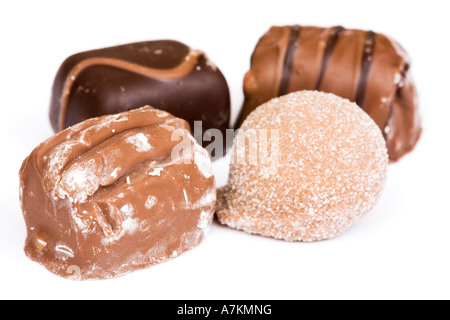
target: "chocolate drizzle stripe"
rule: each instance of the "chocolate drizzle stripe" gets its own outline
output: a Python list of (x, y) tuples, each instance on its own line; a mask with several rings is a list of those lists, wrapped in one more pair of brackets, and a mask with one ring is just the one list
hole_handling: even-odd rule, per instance
[(337, 26), (332, 29), (326, 45), (320, 71), (316, 82), (315, 89), (315, 90), (319, 90), (328, 64), (335, 47), (337, 42), (339, 38), (342, 34), (345, 29), (341, 26)]
[(395, 99), (395, 95), (397, 95), (399, 90), (404, 86), (405, 79), (408, 71), (410, 67), (410, 63), (406, 63), (403, 67), (400, 75), (400, 79), (396, 85), (395, 91), (390, 104), (389, 110), (389, 114), (388, 116), (385, 124), (382, 131), (383, 136), (387, 141), (387, 137), (388, 133), (386, 132), (386, 128), (390, 126), (390, 123), (392, 119), (394, 106)]
[(282, 75), (279, 88), (278, 96), (281, 96), (287, 94), (294, 60), (295, 54), (297, 50), (297, 46), (296, 44), (300, 37), (301, 27), (297, 25), (291, 27), (289, 40), (284, 60), (283, 66)]
[(370, 72), (373, 59), (375, 43), (376, 43), (376, 34), (369, 30), (366, 34), (364, 43), (363, 54), (361, 65), (359, 80), (356, 95), (355, 101), (357, 105), (363, 108), (369, 77)]
[(62, 92), (59, 119), (59, 129), (64, 130), (64, 120), (66, 115), (68, 102), (70, 95), (71, 88), (77, 77), (82, 71), (89, 67), (98, 65), (109, 66), (120, 69), (136, 73), (146, 77), (167, 80), (177, 80), (186, 77), (194, 68), (203, 52), (196, 50), (191, 50), (189, 53), (178, 66), (170, 69), (160, 69), (152, 68), (118, 59), (103, 57), (95, 57), (86, 59), (75, 65), (69, 73), (65, 81)]

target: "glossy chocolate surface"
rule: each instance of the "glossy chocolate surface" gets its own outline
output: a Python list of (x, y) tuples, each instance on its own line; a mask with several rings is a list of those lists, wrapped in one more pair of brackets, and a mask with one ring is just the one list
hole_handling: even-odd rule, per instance
[(191, 49), (180, 42), (169, 40), (160, 40), (135, 43), (79, 53), (68, 58), (62, 65), (56, 76), (53, 87), (50, 110), (50, 118), (53, 129), (57, 132), (89, 118), (126, 111), (148, 105), (167, 111), (177, 117), (187, 120), (193, 130), (194, 121), (202, 121), (202, 130), (219, 129), (225, 135), (225, 130), (229, 127), (230, 113), (230, 97), (228, 85), (220, 70), (200, 51)]
[(278, 27), (274, 26), (260, 39), (251, 57), (251, 67), (244, 79), (245, 102), (236, 126), (240, 126), (250, 112), (263, 103), (275, 97), (299, 90), (314, 90), (332, 93), (355, 102), (372, 117), (384, 134), (391, 161), (397, 161), (405, 154), (412, 150), (420, 137), (421, 131), (417, 94), (410, 70), (410, 58), (404, 49), (395, 41), (384, 35), (370, 31), (346, 29), (340, 26), (329, 28), (302, 26), (288, 26)]

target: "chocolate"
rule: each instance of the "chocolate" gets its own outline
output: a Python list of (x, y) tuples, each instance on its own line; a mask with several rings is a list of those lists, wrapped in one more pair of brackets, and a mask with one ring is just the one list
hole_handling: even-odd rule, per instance
[(75, 54), (64, 61), (55, 77), (50, 108), (50, 120), (55, 133), (89, 118), (118, 113), (147, 105), (167, 111), (177, 117), (187, 120), (193, 130), (195, 121), (202, 121), (202, 134), (209, 129), (219, 129), (225, 137), (225, 130), (229, 127), (230, 113), (230, 97), (228, 85), (222, 73), (201, 51), (191, 49), (180, 42), (168, 40), (134, 43)]
[(259, 41), (251, 57), (251, 67), (244, 77), (244, 89), (245, 101), (236, 126), (240, 126), (247, 116), (257, 107), (270, 99), (300, 90), (314, 90), (332, 93), (355, 102), (372, 117), (382, 131), (385, 138), (391, 162), (396, 161), (414, 148), (421, 134), (421, 128), (417, 94), (410, 70), (410, 58), (404, 49), (395, 41), (384, 35), (371, 31), (351, 30), (341, 27), (323, 28), (304, 26), (287, 26), (279, 27), (273, 26)]
[(111, 278), (173, 258), (198, 245), (202, 240), (213, 217), (215, 202), (215, 184), (209, 154), (197, 143), (190, 133), (188, 123), (163, 111), (148, 106), (127, 112), (90, 119), (73, 126), (55, 135), (38, 146), (24, 161), (20, 171), (20, 196), (22, 209), (28, 233), (25, 245), (25, 251), (28, 257), (60, 276), (82, 280)]
[(227, 185), (219, 189), (216, 210), (218, 219), (221, 223), (246, 232), (291, 241), (316, 241), (333, 238), (345, 232), (376, 205), (383, 191), (387, 177), (388, 155), (385, 141), (378, 126), (358, 105), (333, 94), (314, 91), (299, 91), (273, 99), (259, 107), (247, 117), (234, 139), (231, 155), (229, 179)]

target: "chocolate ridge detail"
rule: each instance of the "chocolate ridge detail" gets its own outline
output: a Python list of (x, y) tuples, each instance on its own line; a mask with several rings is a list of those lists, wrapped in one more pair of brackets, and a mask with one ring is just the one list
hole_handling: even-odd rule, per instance
[(85, 59), (74, 66), (67, 76), (63, 86), (59, 119), (59, 130), (63, 130), (71, 88), (77, 77), (82, 71), (89, 67), (100, 65), (109, 66), (128, 71), (151, 78), (169, 80), (177, 80), (186, 77), (194, 68), (203, 52), (196, 50), (190, 50), (189, 53), (179, 65), (170, 69), (159, 69), (143, 66), (138, 64), (115, 58), (101, 57), (94, 57)]
[[(51, 195), (57, 198), (61, 177), (73, 166), (75, 158), (78, 164), (89, 155), (88, 160), (90, 159), (99, 164), (104, 162), (101, 149), (93, 154), (93, 150), (100, 146), (105, 150), (110, 143), (114, 141), (126, 139), (129, 134), (134, 132), (149, 134), (154, 129), (172, 127), (167, 129), (178, 128), (189, 129), (189, 125), (182, 119), (171, 117), (169, 113), (164, 112), (161, 116), (153, 116), (162, 112), (150, 107), (145, 107), (136, 112), (131, 111), (116, 115), (109, 115), (97, 120), (79, 131), (75, 128), (76, 133), (72, 135), (70, 134), (62, 141), (55, 145), (47, 147), (43, 145), (38, 161), (37, 167), (45, 173), (42, 178), (44, 186)], [(122, 163), (133, 166), (137, 166), (133, 162), (140, 159), (144, 156), (153, 154), (152, 149), (147, 152), (140, 152), (141, 156), (132, 157)], [(113, 181), (106, 181), (101, 183), (101, 185), (109, 185), (119, 177), (118, 175)], [(171, 149), (168, 143), (166, 152), (169, 154)], [(117, 174), (125, 174), (120, 169)], [(171, 135), (170, 129), (167, 133)]]
[(376, 34), (372, 31), (368, 31), (366, 34), (363, 51), (363, 55), (361, 64), (361, 68), (359, 80), (355, 101), (357, 105), (363, 108), (368, 81), (372, 63), (373, 59), (374, 49), (376, 41)]
[(329, 61), (333, 52), (337, 42), (340, 37), (345, 29), (341, 26), (337, 26), (332, 29), (325, 48), (324, 54), (320, 71), (317, 80), (315, 87), (315, 90), (319, 90), (322, 81)]
[(297, 25), (291, 27), (291, 29), (289, 41), (285, 56), (284, 61), (281, 80), (280, 82), (278, 95), (280, 96), (288, 93), (288, 89), (294, 60), (295, 54), (297, 50), (296, 44), (300, 37), (301, 27)]

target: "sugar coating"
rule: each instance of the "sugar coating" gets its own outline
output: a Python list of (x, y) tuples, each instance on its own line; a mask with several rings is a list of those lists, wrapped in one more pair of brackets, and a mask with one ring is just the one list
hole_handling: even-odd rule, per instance
[[(256, 163), (251, 161), (231, 161), (229, 180), (226, 186), (218, 190), (217, 215), (220, 222), (234, 228), (248, 232), (290, 241), (314, 241), (333, 238), (342, 233), (372, 209), (378, 200), (385, 185), (388, 157), (385, 141), (380, 130), (373, 120), (357, 105), (335, 95), (313, 91), (299, 91), (272, 100), (262, 105), (252, 112), (243, 124), (234, 141), (231, 159), (235, 159), (235, 155), (243, 152), (251, 146), (252, 140), (248, 139), (243, 143), (235, 143), (241, 139), (246, 138), (250, 132), (264, 129), (270, 132), (277, 132), (279, 141), (278, 148), (271, 148), (270, 144), (276, 143), (270, 140), (265, 144), (260, 141), (256, 141), (260, 150), (262, 146), (270, 151)], [(264, 161), (270, 158), (272, 162)]]
[(127, 138), (126, 141), (129, 143), (133, 144), (138, 152), (144, 152), (149, 150), (153, 147), (149, 144), (148, 138), (142, 133), (139, 133), (135, 135)]

